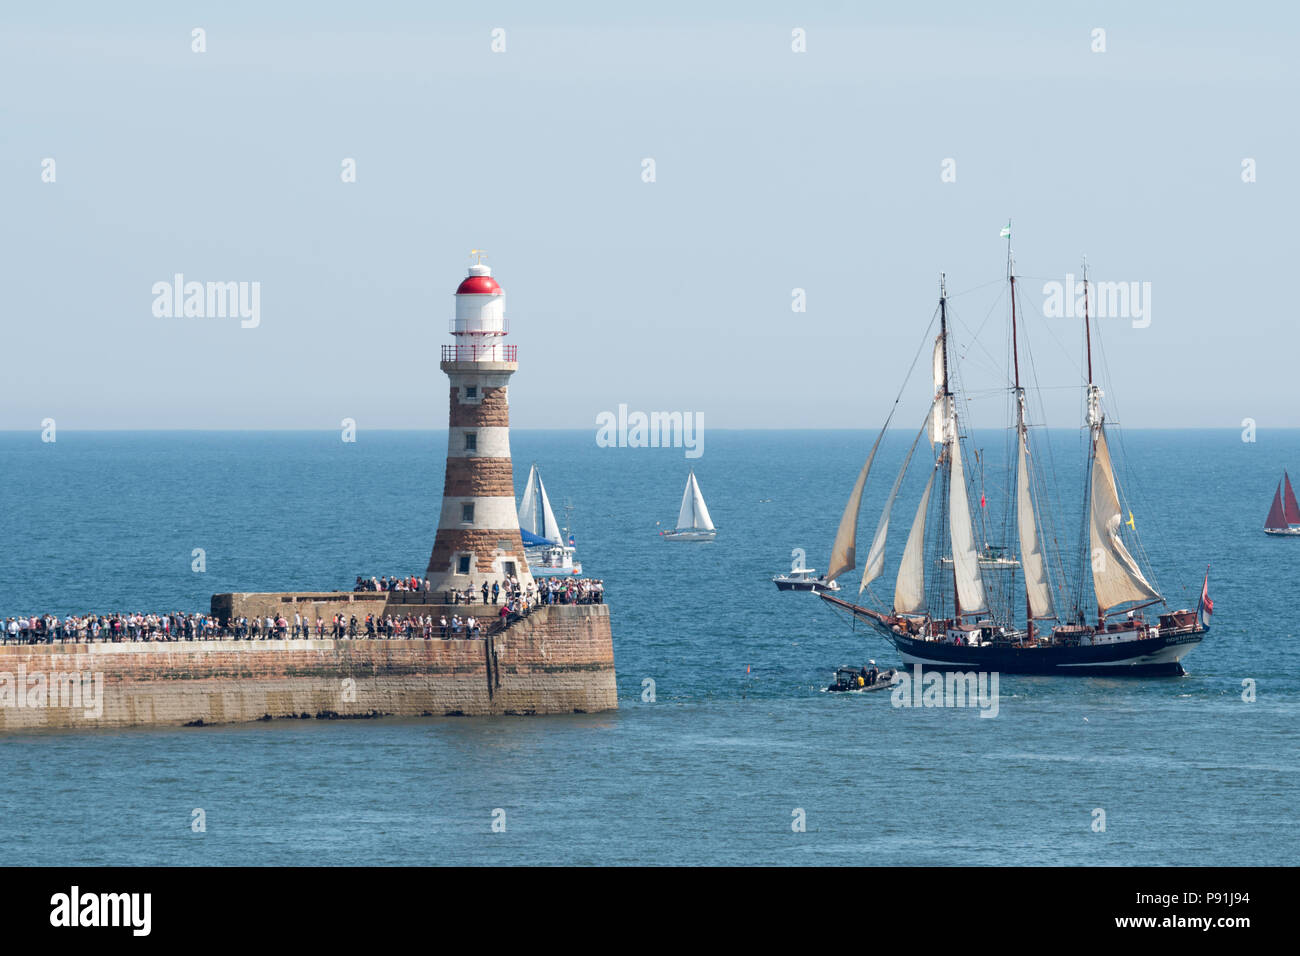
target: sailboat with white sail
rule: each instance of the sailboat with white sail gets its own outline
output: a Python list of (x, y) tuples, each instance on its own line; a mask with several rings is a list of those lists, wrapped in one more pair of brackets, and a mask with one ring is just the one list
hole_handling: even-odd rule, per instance
[(1264, 526), (1264, 532), (1269, 535), (1282, 536), (1300, 536), (1300, 507), (1289, 479), (1289, 475), (1284, 469), (1284, 478), (1279, 484)]
[(662, 539), (670, 541), (711, 541), (716, 538), (717, 532), (703, 498), (698, 481), (692, 468), (688, 477), (675, 529), (659, 532)]
[(581, 575), (583, 569), (577, 557), (571, 532), (566, 543), (565, 535), (568, 529), (559, 527), (538, 468), (535, 462), (531, 467), (525, 488), (518, 509), (519, 524), (529, 570), (536, 577)]
[[(891, 487), (866, 560), (857, 604), (821, 591), (821, 599), (871, 625), (897, 648), (905, 662), (944, 669), (985, 670), (1012, 673), (1182, 675), (1181, 661), (1207, 634), (1212, 606), (1208, 592), (1208, 568), (1197, 611), (1167, 611), (1148, 622), (1141, 610), (1166, 602), (1134, 555), (1140, 553), (1132, 513), (1124, 523), (1101, 391), (1093, 379), (1091, 334), (1085, 269), (1084, 335), (1087, 346), (1086, 419), (1089, 441), (1084, 493), (1086, 535), (1077, 544), (1074, 574), (1067, 573), (1050, 527), (1051, 518), (1031, 443), (1025, 388), (1021, 384), (1015, 274), (1007, 227), (1011, 313), (1010, 386), (1015, 448), (1014, 480), (1007, 496), (1016, 519), (1012, 541), (1020, 564), (986, 578), (987, 565), (976, 545), (963, 448), (966, 438), (960, 419), (948, 317), (948, 295), (942, 278), (933, 356), (933, 391), (926, 416)], [(927, 437), (934, 457), (899, 561), (891, 603), (861, 596), (883, 575), (891, 513), (922, 437)], [(842, 575), (855, 567), (856, 526), (864, 492), (877, 450), (890, 423), (888, 419), (859, 474), (841, 520), (827, 577)], [(1093, 620), (1084, 608), (1097, 609)]]

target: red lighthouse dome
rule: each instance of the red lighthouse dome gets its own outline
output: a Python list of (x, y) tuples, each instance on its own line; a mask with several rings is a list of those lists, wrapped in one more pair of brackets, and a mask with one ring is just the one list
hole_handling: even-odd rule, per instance
[[(492, 278), (490, 268), (479, 260), (469, 267), (468, 275), (460, 284), (456, 292), (457, 295), (501, 295), (503, 292), (496, 280)], [(474, 253), (479, 254), (477, 249)]]
[(456, 291), (456, 295), (475, 294), (483, 294), (498, 295), (502, 294), (502, 290), (496, 280), (489, 275), (470, 275), (463, 280)]

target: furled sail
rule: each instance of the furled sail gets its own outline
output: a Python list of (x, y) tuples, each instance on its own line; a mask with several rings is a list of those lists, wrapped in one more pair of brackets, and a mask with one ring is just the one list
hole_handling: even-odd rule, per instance
[(924, 552), (925, 527), (930, 496), (937, 468), (932, 470), (913, 521), (901, 561), (895, 586), (893, 606), (895, 614), (907, 614), (923, 612), (925, 607)]
[(936, 337), (933, 355), (933, 368), (934, 398), (929, 418), (930, 438), (931, 448), (937, 443), (946, 442), (948, 432), (947, 425), (953, 411), (951, 399), (946, 395), (947, 385), (943, 334)]
[(978, 562), (959, 440), (953, 440), (949, 446), (951, 450), (951, 468), (949, 502), (950, 525), (957, 597), (962, 613), (972, 613), (986, 609), (986, 599)]
[(1283, 495), (1284, 513), (1287, 524), (1300, 524), (1300, 508), (1297, 504), (1296, 497), (1287, 473), (1284, 470), (1284, 490)]
[(825, 580), (829, 581), (856, 567), (856, 534), (863, 491), (876, 453), (886, 430), (882, 429), (871, 449), (869, 454), (858, 476), (841, 518), (834, 542)]
[(1288, 528), (1282, 497), (1282, 486), (1280, 482), (1279, 484), (1264, 526), (1267, 529), (1284, 529)]
[(518, 511), (520, 528), (536, 536), (557, 544), (561, 542), (561, 532), (552, 509), (537, 467), (533, 465), (530, 469), (529, 475)]
[(941, 444), (947, 440), (947, 423), (951, 414), (951, 399), (945, 396), (938, 396), (934, 400), (928, 420), (930, 433), (929, 438), (932, 449), (935, 444)]
[(1024, 573), (1030, 615), (1035, 618), (1045, 618), (1053, 616), (1053, 611), (1044, 558), (1039, 537), (1028, 468), (1027, 435), (1022, 426), (1020, 433), (1017, 481), (1017, 504), (1018, 528), (1022, 568)]
[(946, 382), (943, 334), (936, 336), (933, 354), (933, 380), (936, 397), (943, 394), (947, 391)]
[(1104, 427), (1098, 427), (1092, 473), (1090, 531), (1094, 587), (1098, 604), (1103, 610), (1131, 601), (1157, 600), (1162, 597), (1143, 576), (1135, 561), (1122, 542), (1119, 533), (1122, 518), (1113, 468)]
[(689, 476), (684, 494), (677, 524), (677, 530), (715, 530), (697, 481), (692, 470)]
[(882, 513), (865, 563), (863, 575), (859, 590), (859, 594), (883, 572), (885, 557), (885, 547), (892, 508), (916, 447), (922, 435), (926, 433), (929, 427), (929, 418), (927, 417), (910, 448), (893, 485), (885, 507)]

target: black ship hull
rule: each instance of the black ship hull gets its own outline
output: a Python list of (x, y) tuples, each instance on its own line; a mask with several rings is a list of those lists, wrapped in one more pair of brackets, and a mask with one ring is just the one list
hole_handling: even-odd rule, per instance
[(899, 633), (875, 612), (823, 594), (822, 598), (853, 613), (856, 617), (867, 622), (896, 648), (908, 666), (916, 664), (939, 670), (982, 671), (1017, 674), (1080, 676), (1180, 676), (1186, 673), (1180, 661), (1203, 640), (1208, 629), (1200, 626), (1157, 636), (1128, 637), (1136, 632), (1094, 635), (1092, 644), (1058, 644), (1025, 646), (1004, 642), (987, 642), (981, 645), (956, 645), (946, 641)]
[(777, 589), (781, 591), (820, 591), (827, 590), (825, 585), (812, 582), (801, 582), (775, 581)]
[(1059, 645), (1055, 646), (1019, 647), (1011, 645), (957, 646), (937, 641), (926, 641), (889, 632), (885, 634), (908, 665), (917, 664), (940, 670), (975, 670), (1014, 674), (1089, 676), (1182, 676), (1185, 672), (1180, 660), (1203, 639), (1205, 630), (1195, 632), (1090, 646)]

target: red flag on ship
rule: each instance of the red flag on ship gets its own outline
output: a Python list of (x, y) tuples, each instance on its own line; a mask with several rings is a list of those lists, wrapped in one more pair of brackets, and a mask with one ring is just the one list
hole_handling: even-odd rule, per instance
[(1211, 617), (1213, 610), (1213, 602), (1208, 593), (1208, 567), (1207, 569), (1200, 601), (1199, 612), (1202, 626), (1209, 627)]
[(981, 496), (981, 508), (986, 507), (986, 501), (984, 493), (982, 491)]

